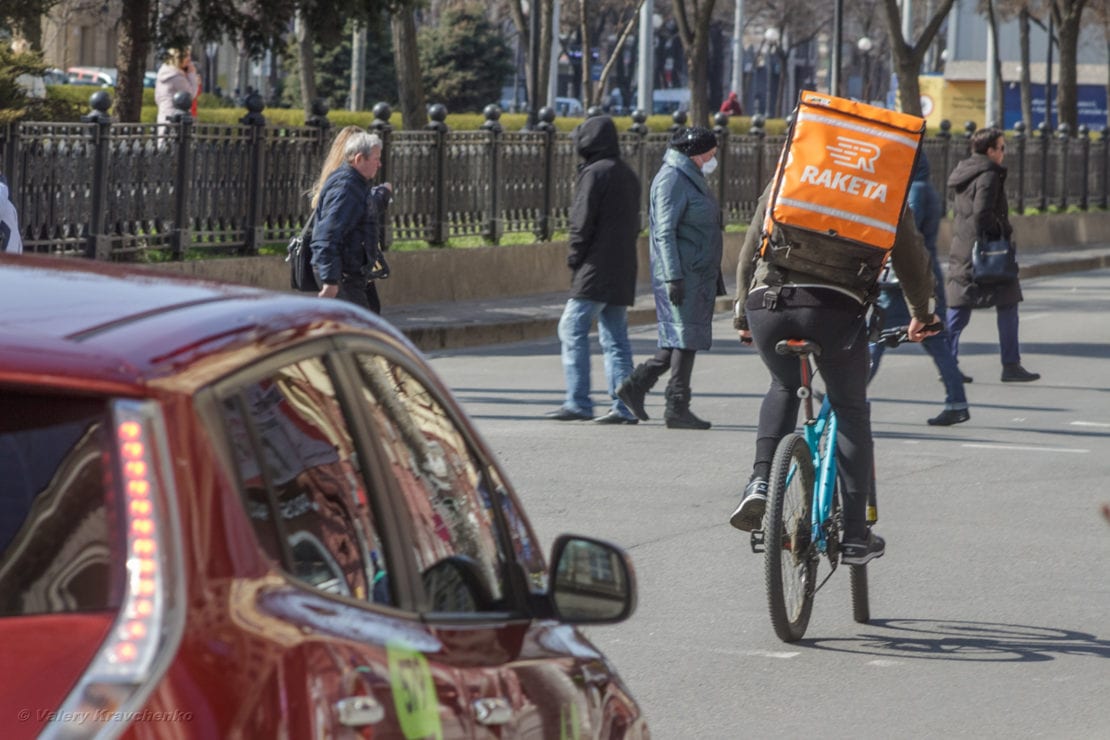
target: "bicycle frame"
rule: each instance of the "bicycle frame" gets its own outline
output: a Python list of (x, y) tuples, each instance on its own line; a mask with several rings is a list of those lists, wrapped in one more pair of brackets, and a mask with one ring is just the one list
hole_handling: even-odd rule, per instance
[(809, 355), (799, 355), (802, 382), (797, 393), (805, 404), (806, 418), (803, 429), (803, 435), (809, 449), (816, 474), (811, 511), (811, 540), (821, 554), (828, 554), (827, 523), (831, 516), (837, 471), (836, 460), (836, 445), (838, 425), (836, 414), (832, 409), (827, 396), (823, 400), (818, 413), (814, 417), (811, 383), (814, 370)]

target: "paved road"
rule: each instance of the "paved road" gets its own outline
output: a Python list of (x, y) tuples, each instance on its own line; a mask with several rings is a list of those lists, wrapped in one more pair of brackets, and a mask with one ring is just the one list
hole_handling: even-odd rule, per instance
[[(715, 323), (717, 347), (698, 357), (693, 379), (695, 412), (715, 422), (710, 432), (669, 431), (661, 425), (662, 393), (651, 394), (649, 424), (616, 428), (541, 419), (561, 401), (562, 376), (554, 340), (442, 353), (433, 360), (501, 457), (546, 546), (563, 530), (604, 536), (629, 548), (639, 572), (640, 600), (638, 613), (625, 625), (590, 629), (590, 635), (611, 656), (648, 714), (656, 739), (829, 736), (874, 738), (995, 737), (1101, 738), (1110, 736), (1110, 528), (1097, 512), (1110, 495), (1110, 269), (1027, 280), (1021, 315), (1024, 364), (1045, 377), (1030, 385), (1001, 384), (993, 313), (977, 312), (965, 334), (962, 368), (976, 379), (968, 388), (972, 420), (960, 426), (934, 430), (923, 422), (940, 409), (944, 393), (929, 358), (916, 346), (888, 352), (872, 390), (880, 491), (880, 532), (888, 539), (888, 554), (871, 567), (873, 624), (852, 622), (845, 574), (839, 571), (818, 595), (806, 640), (790, 646), (775, 639), (766, 612), (761, 560), (726, 520), (750, 466), (756, 417), (767, 375), (755, 355), (735, 342), (726, 315)], [(640, 360), (655, 348), (652, 328), (633, 330), (634, 352)], [(604, 387), (599, 357), (594, 364), (594, 388)]]

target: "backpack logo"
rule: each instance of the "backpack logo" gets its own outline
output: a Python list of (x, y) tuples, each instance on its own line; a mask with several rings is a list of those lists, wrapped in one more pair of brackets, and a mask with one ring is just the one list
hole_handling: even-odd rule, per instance
[(826, 146), (831, 158), (840, 166), (847, 169), (855, 169), (870, 173), (875, 173), (875, 161), (880, 157), (880, 149), (872, 143), (838, 135), (836, 145)]

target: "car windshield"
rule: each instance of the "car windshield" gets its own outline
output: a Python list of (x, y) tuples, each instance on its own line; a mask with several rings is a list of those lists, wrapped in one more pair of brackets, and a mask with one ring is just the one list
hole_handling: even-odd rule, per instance
[(57, 396), (27, 394), (0, 388), (0, 617), (96, 610), (117, 607), (123, 571), (122, 537), (112, 531), (118, 518), (106, 479), (108, 443), (106, 406), (103, 401)]

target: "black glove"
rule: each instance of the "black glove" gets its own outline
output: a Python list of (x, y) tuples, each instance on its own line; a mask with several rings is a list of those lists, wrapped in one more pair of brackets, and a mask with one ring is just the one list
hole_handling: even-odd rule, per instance
[(667, 282), (667, 292), (670, 302), (678, 307), (683, 303), (685, 294), (684, 287), (684, 279), (678, 279)]

